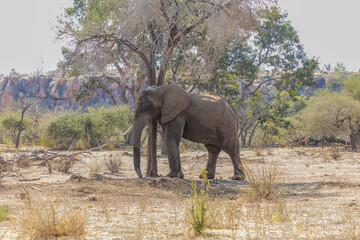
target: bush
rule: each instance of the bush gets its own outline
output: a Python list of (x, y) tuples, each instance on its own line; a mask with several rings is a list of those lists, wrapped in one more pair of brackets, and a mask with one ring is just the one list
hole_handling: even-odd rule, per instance
[(78, 112), (67, 112), (62, 115), (56, 118), (50, 120), (47, 127), (46, 131), (47, 131), (48, 138), (54, 140), (54, 147), (61, 148), (67, 148), (72, 145), (85, 136), (85, 130), (84, 126), (85, 120), (83, 114)]
[(247, 161), (243, 161), (243, 166), (245, 175), (250, 187), (249, 196), (250, 200), (256, 200), (265, 199), (269, 198), (271, 194), (273, 194), (278, 186), (280, 185), (283, 178), (283, 173), (277, 166), (272, 163), (269, 164), (269, 166), (262, 164), (261, 167), (254, 167), (253, 169), (249, 167), (249, 163)]
[[(9, 138), (11, 139), (13, 143), (15, 143), (21, 118), (21, 113), (13, 111), (7, 110), (2, 112), (2, 116), (0, 118), (0, 122), (4, 138)], [(23, 131), (28, 129), (31, 125), (32, 123), (31, 119), (29, 119), (25, 114), (22, 125)]]
[(103, 144), (111, 140), (111, 138), (116, 137), (120, 138), (122, 133), (130, 126), (129, 119), (132, 119), (132, 112), (128, 106), (115, 106), (112, 107), (88, 108), (88, 119), (85, 128), (89, 138), (90, 136), (91, 146), (95, 146)]
[(66, 112), (55, 118), (51, 119), (46, 128), (46, 137), (41, 139), (46, 139), (46, 143), (53, 143), (53, 147), (67, 149), (71, 144), (78, 148), (86, 148), (93, 147), (104, 144), (114, 138), (120, 138), (123, 131), (124, 131), (130, 126), (129, 119), (132, 118), (132, 113), (128, 106), (116, 106), (112, 107), (88, 108), (86, 112)]
[(207, 172), (203, 169), (201, 173), (202, 179), (200, 188), (198, 193), (196, 181), (192, 181), (191, 193), (190, 194), (189, 198), (190, 204), (190, 208), (191, 224), (193, 231), (195, 235), (199, 235), (203, 233), (205, 227), (207, 222), (207, 208), (208, 190), (209, 182), (207, 179)]
[(108, 157), (104, 157), (105, 161), (105, 165), (110, 172), (113, 173), (119, 173), (120, 171), (121, 164), (121, 160), (119, 156), (111, 155), (106, 156)]

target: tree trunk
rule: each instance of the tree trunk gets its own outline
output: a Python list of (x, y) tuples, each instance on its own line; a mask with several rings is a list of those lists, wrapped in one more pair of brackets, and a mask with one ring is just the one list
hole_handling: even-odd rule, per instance
[[(249, 138), (248, 143), (250, 149), (252, 142), (252, 141), (255, 131), (257, 127), (260, 122), (257, 122), (253, 129), (252, 130), (250, 135)], [(265, 137), (264, 138), (265, 140)]]
[(23, 129), (22, 126), (24, 116), (25, 112), (31, 105), (30, 103), (28, 106), (27, 104), (27, 106), (23, 108), (20, 123), (19, 121), (18, 133), (16, 138), (15, 145), (16, 149), (18, 150), (20, 139), (21, 133)]
[(357, 139), (357, 134), (353, 132), (351, 132), (350, 137), (351, 150), (353, 151), (357, 151), (357, 143), (358, 137)]
[(149, 177), (157, 177), (158, 175), (157, 164), (157, 160), (156, 141), (157, 129), (157, 125), (156, 121), (154, 121), (149, 125), (148, 149), (147, 158), (148, 156), (147, 167), (146, 176)]

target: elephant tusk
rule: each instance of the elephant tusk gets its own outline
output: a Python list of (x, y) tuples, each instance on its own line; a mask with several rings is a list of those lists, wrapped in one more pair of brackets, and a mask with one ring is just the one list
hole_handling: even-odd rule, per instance
[(128, 133), (132, 132), (133, 128), (133, 123), (126, 131), (121, 134), (124, 136), (128, 134)]

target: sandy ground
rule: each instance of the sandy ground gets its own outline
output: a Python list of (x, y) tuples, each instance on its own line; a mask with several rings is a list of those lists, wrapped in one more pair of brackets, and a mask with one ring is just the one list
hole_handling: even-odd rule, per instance
[[(195, 238), (191, 230), (189, 211), (189, 201), (187, 197), (191, 188), (191, 179), (200, 183), (199, 176), (207, 161), (207, 152), (203, 150), (186, 150), (181, 155), (183, 171), (186, 179), (171, 179), (165, 177), (138, 179), (132, 165), (132, 149), (95, 152), (80, 158), (66, 175), (55, 169), (49, 175), (47, 167), (25, 167), (16, 169), (3, 179), (3, 185), (0, 189), (0, 205), (7, 204), (11, 209), (10, 220), (0, 222), (0, 239), (26, 239), (21, 222), (28, 202), (24, 196), (27, 191), (32, 202), (46, 208), (47, 204), (54, 203), (61, 209), (80, 209), (87, 216), (85, 239), (262, 239), (360, 239), (360, 153), (355, 153), (344, 150), (340, 151), (340, 158), (334, 160), (331, 156), (332, 148), (290, 148), (261, 149), (259, 154), (247, 149), (241, 151), (241, 157), (251, 169), (260, 174), (263, 169), (275, 168), (283, 174), (282, 181), (275, 193), (265, 200), (256, 200), (249, 198), (249, 186), (247, 182), (229, 180), (233, 172), (230, 158), (224, 153), (220, 154), (217, 165), (216, 180), (211, 181), (208, 205), (208, 223), (204, 235)], [(119, 156), (122, 164), (119, 175), (103, 175), (107, 170), (103, 162), (110, 155)], [(169, 170), (166, 158), (158, 156), (159, 174), (165, 176)], [(145, 172), (146, 160), (143, 154), (142, 159), (143, 174)], [(85, 178), (69, 180), (74, 173)], [(19, 179), (34, 179), (41, 177), (39, 180), (19, 182)]]

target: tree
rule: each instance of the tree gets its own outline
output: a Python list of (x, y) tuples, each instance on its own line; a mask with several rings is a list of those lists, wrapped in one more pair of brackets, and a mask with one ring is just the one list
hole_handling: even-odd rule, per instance
[(28, 110), (31, 105), (32, 104), (28, 104), (26, 105), (21, 107), (21, 114), (17, 111), (11, 111), (7, 110), (7, 111), (3, 113), (3, 115), (0, 120), (2, 128), (9, 133), (16, 148), (17, 149), (18, 149), (20, 142), (20, 138), (23, 131), (30, 127), (32, 121), (28, 118), (25, 116), (25, 112)]
[(360, 101), (360, 74), (358, 73), (352, 73), (344, 82), (344, 88), (345, 92), (353, 98), (358, 101)]
[[(66, 9), (65, 14), (59, 21), (58, 29), (59, 37), (68, 37), (76, 47), (75, 52), (84, 52), (89, 44), (94, 44), (98, 46), (115, 46), (122, 47), (127, 54), (134, 54), (138, 59), (137, 64), (144, 64), (149, 86), (160, 86), (164, 84), (166, 74), (173, 55), (185, 38), (201, 33), (208, 42), (219, 49), (230, 39), (246, 35), (256, 24), (258, 10), (264, 7), (270, 0), (256, 0), (210, 1), (205, 0), (199, 1), (191, 1), (137, 0), (124, 1), (104, 0), (75, 0), (73, 7)], [(147, 176), (157, 176), (156, 152), (156, 122), (152, 122), (149, 133)]]
[(306, 108), (299, 112), (298, 116), (302, 127), (302, 131), (304, 135), (322, 139), (333, 136), (339, 137), (350, 136), (350, 141), (352, 150), (357, 150), (357, 141), (360, 135), (360, 102), (343, 93), (333, 92), (324, 90), (317, 93), (314, 97), (310, 98)]
[[(242, 137), (242, 145), (246, 146), (246, 136), (251, 136), (257, 127), (266, 122), (265, 119), (271, 120), (283, 116), (286, 111), (283, 107), (289, 106), (288, 101), (293, 99), (301, 86), (313, 84), (313, 73), (318, 65), (317, 59), (309, 59), (306, 55), (298, 37), (297, 33), (287, 18), (287, 14), (281, 13), (279, 8), (273, 7), (260, 12), (261, 22), (259, 29), (255, 32), (254, 36), (247, 41), (231, 43), (227, 46), (225, 56), (218, 61), (211, 79), (204, 87), (225, 96), (239, 112), (241, 133)], [(279, 104), (259, 104), (262, 102), (268, 102), (274, 98)], [(281, 112), (276, 106), (282, 105)], [(260, 90), (262, 94), (256, 95)], [(254, 115), (254, 111), (260, 113)], [(269, 118), (269, 112), (273, 114)], [(256, 99), (256, 103), (254, 106), (254, 99)], [(263, 111), (263, 108), (270, 111)], [(268, 109), (272, 106), (273, 110)], [(246, 109), (252, 109), (250, 112)], [(267, 71), (260, 71), (263, 69)]]

